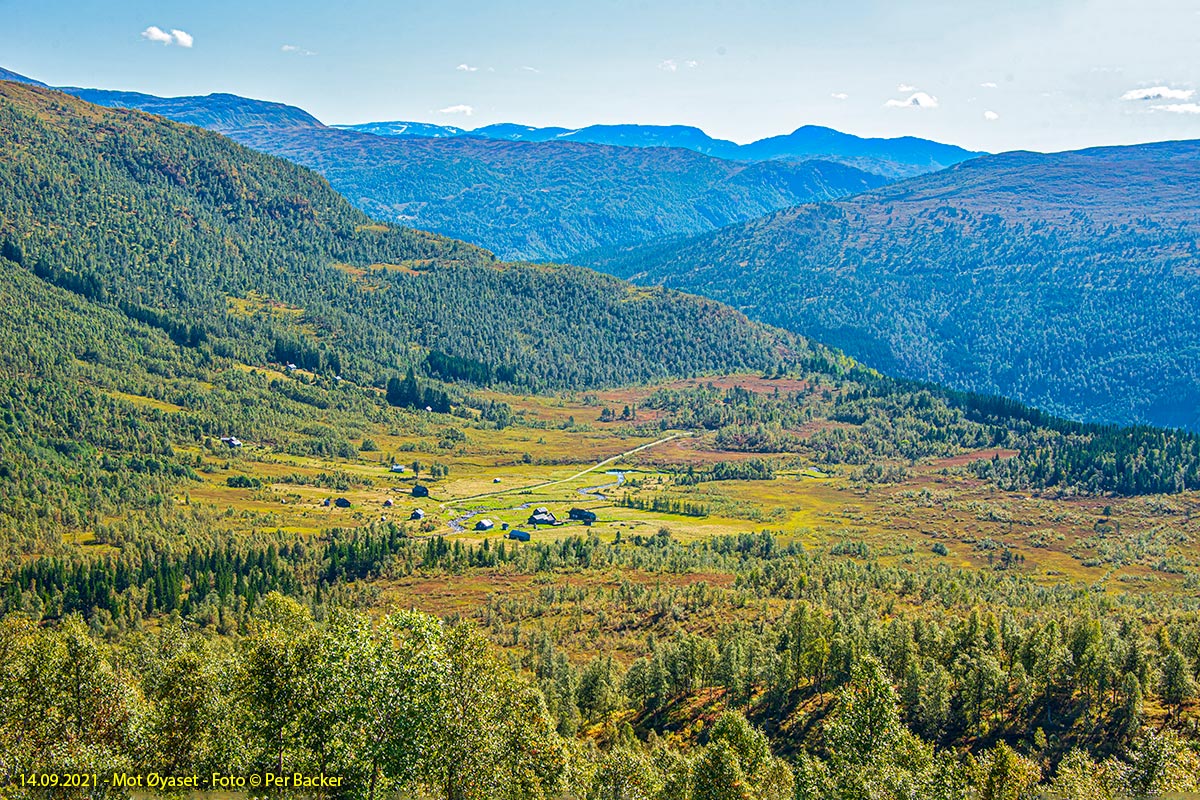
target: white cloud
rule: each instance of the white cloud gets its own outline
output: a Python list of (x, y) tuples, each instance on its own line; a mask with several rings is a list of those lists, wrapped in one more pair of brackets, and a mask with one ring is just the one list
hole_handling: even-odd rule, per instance
[(999, 119), (1000, 115), (996, 112), (989, 110), (983, 112), (983, 116), (986, 120), (991, 121), (995, 121)]
[(471, 66), (465, 63), (460, 63), (456, 68), (457, 71), (474, 72), (478, 70), (479, 67)]
[(900, 83), (897, 87), (896, 91), (902, 93), (909, 93), (917, 91), (917, 87), (904, 83)]
[(1156, 105), (1152, 106), (1152, 110), (1159, 110), (1171, 113), (1184, 114), (1200, 114), (1200, 104), (1196, 103), (1184, 103), (1178, 104)]
[(526, 65), (521, 67), (522, 70), (537, 74), (540, 74), (541, 70), (531, 66)]
[(141, 32), (141, 36), (151, 42), (167, 45), (177, 45), (186, 48), (191, 48), (194, 43), (194, 37), (187, 32), (177, 29), (172, 29), (169, 33), (156, 26), (150, 26)]
[(689, 68), (696, 68), (700, 63), (696, 60), (687, 60), (683, 63)]
[(939, 103), (937, 98), (927, 93), (918, 91), (914, 93), (906, 99), (892, 99), (887, 101), (884, 106), (890, 108), (904, 108), (927, 109), (937, 108)]
[(148, 26), (141, 34), (142, 37), (152, 42), (161, 43), (168, 45), (173, 43), (173, 36), (157, 27), (158, 26)]
[(668, 59), (659, 63), (658, 68), (665, 71), (672, 72), (676, 72), (678, 68), (677, 62), (673, 59)]
[(282, 52), (295, 54), (305, 56), (311, 56), (316, 55), (316, 53), (301, 47), (289, 44), (285, 44), (280, 48)]
[(848, 94), (844, 92), (835, 92), (831, 94), (832, 98), (839, 100), (845, 100), (849, 98)]
[(1157, 86), (1148, 88), (1132, 89), (1124, 93), (1120, 98), (1125, 101), (1170, 100), (1188, 100), (1195, 94), (1195, 90), (1185, 89), (1175, 89), (1164, 86)]
[(979, 85), (983, 88), (993, 89), (998, 87), (998, 84), (996, 82), (988, 81), (989, 82), (984, 82)]
[(458, 104), (439, 109), (437, 113), (446, 114), (462, 114), (466, 116), (470, 116), (473, 114), (474, 110), (472, 106), (464, 104)]

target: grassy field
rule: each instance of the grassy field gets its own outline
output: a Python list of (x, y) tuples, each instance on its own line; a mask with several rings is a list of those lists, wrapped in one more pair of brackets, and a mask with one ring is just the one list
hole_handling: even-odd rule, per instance
[[(658, 386), (589, 394), (536, 397), (485, 392), (485, 398), (511, 405), (517, 423), (498, 431), (471, 419), (414, 411), (405, 426), (367, 425), (363, 433), (376, 447), (349, 460), (293, 456), (249, 440), (241, 449), (218, 448), (201, 452), (201, 480), (175, 501), (252, 512), (255, 525), (312, 537), (331, 527), (357, 527), (384, 520), (404, 521), (419, 507), (427, 520), (410, 528), (415, 536), (446, 535), (472, 543), (506, 536), (503, 526), (524, 528), (533, 507), (545, 506), (562, 521), (575, 506), (595, 512), (598, 520), (589, 529), (577, 522), (530, 531), (537, 541), (592, 532), (605, 540), (667, 528), (680, 541), (766, 530), (813, 548), (826, 548), (845, 541), (866, 543), (872, 554), (894, 563), (938, 562), (981, 569), (993, 567), (1006, 550), (1016, 557), (1008, 567), (1048, 583), (1071, 581), (1115, 592), (1132, 590), (1184, 592), (1185, 572), (1176, 566), (1197, 563), (1196, 517), (1200, 515), (1200, 498), (1195, 494), (1112, 499), (1055, 497), (999, 490), (972, 476), (964, 467), (973, 459), (1012, 456), (1012, 451), (984, 450), (902, 465), (906, 476), (897, 483), (867, 484), (855, 480), (851, 469), (810, 463), (803, 454), (751, 454), (719, 450), (709, 435), (653, 428), (657, 415), (639, 410), (636, 422), (599, 422), (600, 408), (636, 405)], [(751, 457), (778, 458), (775, 479), (711, 481), (681, 487), (674, 478), (684, 468)], [(623, 508), (619, 499), (640, 494), (669, 496), (702, 505), (708, 512), (699, 516)], [(731, 376), (715, 381), (719, 386), (739, 385), (759, 392), (800, 388), (797, 381), (767, 381), (757, 376)], [(413, 498), (413, 461), (422, 464), (420, 482), (429, 488), (429, 498)], [(241, 475), (262, 483), (260, 488), (232, 488), (228, 482)], [(171, 412), (170, 404), (148, 398), (125, 398)], [(472, 530), (485, 517), (496, 524), (488, 533)], [(447, 476), (429, 479), (432, 464), (444, 465)], [(339, 497), (350, 501), (347, 509), (331, 503)], [(393, 462), (407, 466), (404, 473), (391, 472)], [(934, 554), (935, 542), (945, 547), (947, 555)]]

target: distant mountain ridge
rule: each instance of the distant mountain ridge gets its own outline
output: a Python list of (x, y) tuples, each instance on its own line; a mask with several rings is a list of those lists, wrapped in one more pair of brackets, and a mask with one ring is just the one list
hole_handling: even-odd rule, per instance
[(138, 110), (166, 117), (172, 120), (224, 132), (256, 127), (270, 127), (289, 128), (293, 127), (316, 128), (325, 127), (316, 118), (299, 108), (280, 103), (250, 99), (226, 93), (168, 98), (138, 93), (69, 87), (55, 87), (61, 91), (97, 105)]
[[(561, 138), (541, 142), (525, 140), (532, 129), (515, 125), (487, 126), (492, 138), (463, 135), (461, 129), (409, 123), (383, 123), (377, 134), (327, 127), (313, 116), (294, 106), (221, 94), (193, 97), (163, 98), (139, 93), (67, 87), (59, 90), (102, 106), (135, 109), (215, 130), (258, 150), (284, 157), (322, 173), (334, 188), (367, 213), (386, 220), (467, 240), (509, 259), (564, 260), (583, 250), (707, 231), (801, 203), (843, 197), (881, 186), (887, 179), (873, 172), (821, 160), (745, 162), (710, 157), (687, 148), (607, 145)], [(540, 136), (563, 130), (545, 129)], [(37, 83), (16, 75), (21, 83)]]
[(1114, 423), (1143, 423), (1200, 430), (1200, 268), (1200, 141), (1181, 141), (1050, 154), (1014, 152), (988, 156), (842, 200), (793, 208), (695, 237), (583, 254), (578, 261), (641, 282), (699, 293), (727, 303), (762, 321), (804, 332), (884, 371), (974, 391), (1002, 394), (1069, 417)]
[(789, 134), (771, 137), (744, 145), (711, 137), (699, 128), (680, 125), (593, 125), (578, 129), (555, 127), (542, 128), (506, 123), (491, 125), (472, 130), (410, 122), (396, 121), (333, 126), (346, 130), (400, 137), (466, 137), (534, 142), (567, 141), (634, 147), (677, 147), (728, 160), (742, 161), (789, 160), (824, 160), (844, 164), (892, 178), (906, 177), (942, 169), (982, 155), (959, 147), (913, 137), (883, 138), (863, 138), (819, 126), (803, 126)]
[(222, 132), (243, 128), (267, 126), (274, 127), (324, 127), (318, 119), (299, 108), (281, 103), (253, 99), (226, 93), (214, 93), (202, 96), (161, 97), (144, 93), (73, 87), (51, 87), (44, 83), (0, 67), (0, 79), (64, 92), (96, 105), (107, 107), (138, 110), (166, 117), (175, 121), (199, 126)]
[(730, 162), (680, 148), (636, 148), (573, 142), (514, 142), (468, 137), (387, 137), (330, 128), (295, 128), (230, 130), (234, 140), (316, 170), (353, 203), (375, 217), (460, 238), (488, 248), (506, 259), (567, 260), (575, 253), (597, 247), (702, 232), (801, 203), (842, 197), (881, 186), (886, 180), (877, 175), (830, 162)]

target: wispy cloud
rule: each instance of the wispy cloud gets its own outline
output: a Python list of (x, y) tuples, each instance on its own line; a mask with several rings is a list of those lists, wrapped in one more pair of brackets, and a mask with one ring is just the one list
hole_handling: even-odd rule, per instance
[(983, 88), (987, 88), (992, 89), (999, 87), (997, 83), (992, 81), (987, 81), (989, 82), (984, 82), (979, 85)]
[(156, 26), (149, 26), (141, 32), (141, 36), (148, 41), (165, 45), (175, 45), (186, 48), (193, 48), (194, 38), (191, 34), (179, 29), (172, 29), (168, 32)]
[(1187, 101), (1196, 93), (1192, 89), (1177, 89), (1165, 86), (1132, 89), (1122, 94), (1121, 99), (1125, 101), (1179, 100)]
[(298, 46), (289, 44), (285, 44), (280, 48), (282, 52), (305, 56), (313, 56), (317, 53)]
[(885, 102), (884, 106), (890, 108), (932, 109), (938, 107), (939, 103), (937, 98), (925, 92), (918, 91), (911, 94), (907, 99), (891, 99)]
[(700, 61), (693, 59), (686, 59), (680, 60), (673, 58), (662, 60), (658, 65), (658, 69), (668, 72), (674, 73), (680, 71), (681, 68), (694, 69), (700, 65)]
[(521, 67), (521, 70), (537, 74), (541, 74), (541, 70), (531, 66), (526, 65)]
[(462, 114), (466, 116), (470, 116), (473, 114), (474, 110), (472, 106), (464, 104), (456, 104), (438, 110), (437, 113), (444, 114)]
[(849, 98), (848, 94), (844, 92), (831, 92), (831, 97), (838, 100), (845, 100)]
[(985, 110), (983, 114), (984, 119), (988, 121), (995, 121), (999, 119), (1000, 115), (996, 112), (989, 110)]
[(902, 93), (908, 93), (917, 91), (917, 87), (904, 83), (900, 83), (897, 87), (896, 91)]
[(1173, 104), (1157, 105), (1151, 106), (1152, 110), (1157, 110), (1180, 114), (1200, 114), (1200, 104), (1196, 103), (1183, 103), (1179, 104)]
[(456, 68), (457, 71), (469, 72), (473, 72), (478, 71), (478, 67), (469, 65), (465, 63), (460, 63)]

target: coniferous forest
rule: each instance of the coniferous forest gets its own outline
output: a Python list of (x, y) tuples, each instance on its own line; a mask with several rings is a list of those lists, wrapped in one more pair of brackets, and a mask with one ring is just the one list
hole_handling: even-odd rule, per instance
[(717, 799), (887, 798), (965, 800), (1148, 797), (1200, 791), (1200, 436), (1185, 430), (1079, 422), (1004, 399), (885, 375), (828, 346), (760, 323), (718, 303), (573, 267), (505, 263), (471, 244), (371, 221), (309, 171), (202, 130), (139, 113), (104, 109), (53, 91), (0, 81), (0, 795), (16, 797), (178, 796), (194, 789), (254, 797)]

